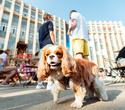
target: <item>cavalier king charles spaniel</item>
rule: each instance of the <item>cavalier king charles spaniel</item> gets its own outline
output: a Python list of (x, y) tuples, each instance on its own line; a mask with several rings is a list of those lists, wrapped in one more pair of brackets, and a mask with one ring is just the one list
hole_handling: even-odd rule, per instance
[(67, 85), (74, 91), (75, 96), (75, 100), (71, 105), (71, 107), (77, 108), (81, 108), (83, 104), (83, 99), (84, 99), (86, 95), (88, 99), (94, 97), (94, 93), (100, 99), (106, 101), (108, 100), (108, 97), (104, 87), (104, 84), (102, 80), (100, 80), (98, 73), (98, 66), (92, 62), (86, 59), (74, 59), (67, 51), (65, 47), (61, 46), (52, 46), (44, 49), (42, 54), (40, 63), (38, 67), (38, 72), (37, 74), (38, 78), (46, 78), (50, 76), (54, 79), (54, 83), (53, 87), (51, 91), (53, 95), (54, 101), (56, 104), (59, 98), (59, 93), (63, 90), (65, 90)]

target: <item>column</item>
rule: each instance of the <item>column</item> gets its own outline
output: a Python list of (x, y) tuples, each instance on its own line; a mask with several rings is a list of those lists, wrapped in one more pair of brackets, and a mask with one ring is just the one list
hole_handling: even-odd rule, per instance
[(54, 31), (55, 39), (55, 43), (56, 41), (56, 16), (54, 14), (53, 19)]
[(63, 26), (64, 38), (64, 45), (66, 48), (66, 23), (64, 19), (63, 22)]
[(104, 67), (103, 62), (102, 54), (101, 49), (99, 38), (100, 37), (99, 34), (97, 27), (97, 24), (99, 23), (95, 22), (96, 26), (95, 28), (96, 30), (97, 39), (98, 49), (97, 54), (99, 55), (100, 59), (100, 63), (101, 67)]
[(122, 44), (121, 39), (119, 34), (118, 23), (120, 22), (115, 22), (116, 30), (116, 36), (118, 41), (119, 49), (118, 50), (122, 49)]
[[(73, 53), (72, 44), (72, 40), (71, 36), (69, 36), (70, 40), (70, 53), (73, 57)], [(69, 29), (71, 27), (72, 23), (73, 22), (69, 21)]]
[(61, 45), (61, 20), (62, 19), (58, 18), (59, 22), (59, 45)]
[(92, 42), (91, 43), (93, 44), (91, 44), (93, 48), (92, 47), (93, 51), (94, 61), (95, 64), (97, 64), (97, 60), (96, 53), (94, 40), (92, 27), (92, 22), (90, 20), (90, 24), (91, 28), (90, 27), (91, 32), (90, 30), (92, 37), (91, 36), (92, 40), (91, 38)]
[(109, 44), (110, 56), (111, 60), (114, 60), (114, 57), (112, 48), (110, 39), (108, 30), (108, 26), (107, 23), (109, 22), (105, 22), (106, 27), (106, 31), (108, 43)]
[(29, 3), (28, 16), (27, 25), (26, 34), (25, 43), (27, 43), (28, 45), (28, 41), (29, 33), (30, 23), (31, 11), (31, 5)]
[(113, 43), (114, 50), (117, 51), (118, 49), (117, 45), (115, 44), (117, 44), (116, 41), (113, 28), (113, 24), (112, 21), (109, 21), (109, 22), (111, 26), (111, 32)]
[(13, 0), (12, 3), (11, 7), (10, 14), (9, 18), (7, 31), (5, 39), (4, 46), (3, 50), (6, 50), (8, 45), (9, 38), (11, 27), (13, 17), (13, 13), (14, 9), (15, 0)]
[[(20, 12), (18, 25), (17, 32), (16, 40), (15, 45), (15, 49), (13, 50), (16, 50), (17, 45), (17, 43), (19, 40), (21, 27), (22, 20), (22, 16), (23, 12), (24, 2), (22, 0), (21, 5)], [(16, 52), (15, 54), (16, 51), (14, 53), (15, 56)]]
[(42, 9), (42, 25), (44, 22), (43, 17), (45, 13), (44, 9), (43, 11)]
[(38, 8), (36, 8), (35, 23), (34, 31), (34, 35), (33, 46), (33, 55), (35, 55), (36, 46), (36, 42), (37, 30), (38, 17)]
[(1, 23), (1, 22), (4, 10), (5, 0), (2, 0), (0, 11), (0, 25)]

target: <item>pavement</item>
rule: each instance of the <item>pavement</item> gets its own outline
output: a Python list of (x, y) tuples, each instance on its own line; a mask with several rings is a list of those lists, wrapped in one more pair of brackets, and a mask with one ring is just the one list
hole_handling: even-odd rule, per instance
[[(34, 86), (25, 87), (21, 86), (17, 86), (13, 87), (0, 87), (0, 110), (75, 110), (75, 109), (70, 107), (70, 104), (75, 100), (74, 95), (72, 90), (66, 90), (61, 92), (60, 95), (60, 99), (58, 104), (56, 104), (53, 102), (53, 98), (51, 92), (45, 89), (36, 90)], [(111, 83), (112, 81), (113, 80), (109, 77), (105, 79), (105, 86), (109, 99), (109, 100), (105, 102), (101, 101), (100, 102), (97, 98), (85, 100), (83, 102), (83, 107), (80, 109), (83, 110), (125, 110), (125, 83), (119, 82), (121, 83), (114, 83), (116, 84)]]

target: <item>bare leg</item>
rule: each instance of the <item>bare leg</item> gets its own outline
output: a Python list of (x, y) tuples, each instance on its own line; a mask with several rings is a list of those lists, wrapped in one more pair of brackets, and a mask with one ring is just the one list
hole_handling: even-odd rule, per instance
[(83, 59), (83, 54), (81, 53), (79, 53), (75, 55), (75, 58), (78, 59)]
[(10, 78), (13, 78), (17, 73), (17, 68), (14, 66), (8, 66), (4, 68), (0, 71), (3, 72), (6, 74), (8, 74), (9, 72), (9, 74), (3, 82), (3, 84), (8, 84)]
[(87, 55), (83, 56), (83, 53), (76, 53), (75, 58), (77, 59), (81, 59), (85, 58), (85, 59), (89, 60), (89, 59)]

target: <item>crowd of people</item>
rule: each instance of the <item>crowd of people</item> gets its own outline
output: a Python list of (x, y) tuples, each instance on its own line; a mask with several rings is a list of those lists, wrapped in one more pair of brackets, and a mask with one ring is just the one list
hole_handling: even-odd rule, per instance
[[(88, 34), (89, 32), (86, 20), (85, 19), (82, 15), (75, 10), (72, 10), (69, 15), (69, 16), (72, 21), (72, 26), (69, 28), (68, 33), (71, 37), (72, 41), (72, 44), (73, 50), (75, 54), (75, 58), (80, 58), (80, 59), (84, 58), (89, 60), (88, 58), (89, 54), (88, 45)], [(33, 68), (26, 67), (26, 65), (32, 66), (31, 65), (30, 60), (25, 57), (25, 55), (20, 54), (17, 56), (22, 58), (25, 59), (20, 66), (19, 71), (18, 68), (15, 66), (10, 66), (9, 63), (9, 57), (11, 56), (11, 52), (8, 48), (6, 51), (1, 54), (0, 55), (0, 74), (7, 74), (5, 79), (1, 84), (1, 86), (9, 86), (9, 80), (16, 76), (17, 75), (20, 80), (24, 78), (28, 80), (31, 73), (33, 74), (38, 73), (34, 71)], [(39, 62), (41, 59), (41, 54), (42, 56), (43, 49), (49, 46), (56, 45), (54, 32), (53, 27), (53, 20), (50, 14), (45, 13), (43, 17), (44, 22), (41, 26), (39, 30), (39, 45), (40, 49)], [(41, 89), (46, 87), (43, 84), (42, 79), (40, 79), (38, 78), (36, 89)], [(49, 90), (52, 88), (53, 84), (53, 80), (51, 76), (48, 77), (47, 89)], [(100, 74), (101, 75), (105, 78), (105, 74), (106, 75), (101, 69)], [(21, 76), (20, 75), (21, 72), (23, 72), (23, 77)], [(39, 63), (38, 61), (38, 65), (39, 67)], [(117, 59), (118, 61), (118, 58)]]

